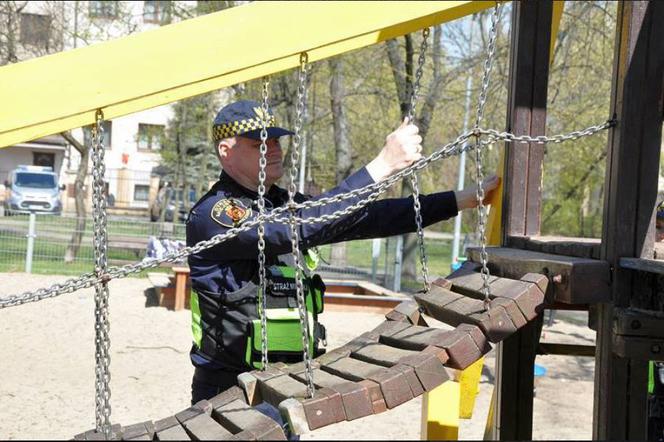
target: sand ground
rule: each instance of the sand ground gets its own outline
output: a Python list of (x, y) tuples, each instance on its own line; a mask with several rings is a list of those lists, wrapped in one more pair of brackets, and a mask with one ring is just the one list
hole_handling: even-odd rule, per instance
[[(0, 311), (0, 439), (67, 439), (94, 426), (94, 312), (93, 289), (88, 289), (56, 298)], [(189, 311), (172, 312), (163, 308), (146, 306), (145, 292), (151, 285), (147, 279), (125, 278), (110, 283), (112, 421), (125, 425), (171, 415), (186, 407), (190, 399), (190, 383), (193, 370), (188, 358), (191, 343)], [(538, 378), (534, 410), (534, 439), (591, 439), (594, 359), (557, 356), (538, 356), (537, 363), (547, 369), (546, 375)], [(303, 440), (346, 439), (420, 439), (421, 400), (419, 398), (383, 414), (324, 428), (304, 436)], [(322, 317), (330, 335), (329, 347), (334, 348), (378, 324), (384, 317), (376, 313), (330, 310)], [(491, 353), (487, 358), (473, 418), (462, 422), (459, 436), (464, 439), (481, 439), (493, 386), (494, 360)], [(592, 344), (595, 336), (580, 313), (561, 313), (553, 326), (544, 328), (546, 341)], [(0, 273), (0, 297), (46, 286), (66, 279), (66, 277)]]

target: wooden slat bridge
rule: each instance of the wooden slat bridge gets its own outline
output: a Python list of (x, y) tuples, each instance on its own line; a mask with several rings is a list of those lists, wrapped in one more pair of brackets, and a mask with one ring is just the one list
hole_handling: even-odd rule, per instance
[[(436, 280), (428, 294), (416, 294), (414, 299), (401, 303), (386, 315), (386, 320), (374, 329), (313, 360), (316, 394), (308, 398), (304, 363), (290, 364), (274, 363), (267, 370), (244, 373), (238, 377), (239, 385), (207, 401), (202, 401), (173, 416), (154, 422), (146, 422), (126, 427), (113, 426), (112, 438), (126, 440), (244, 440), (286, 439), (280, 425), (252, 407), (264, 401), (278, 408), (294, 433), (303, 434), (315, 429), (380, 413), (398, 406), (435, 388), (454, 377), (449, 369), (464, 370), (492, 349), (492, 344), (500, 342), (537, 317), (543, 307), (549, 278), (541, 274), (529, 273), (518, 279), (491, 277), (491, 299), (486, 308), (483, 301), (481, 275), (467, 266), (447, 277)], [(446, 330), (428, 327), (422, 312), (455, 328)], [(103, 435), (92, 430), (74, 437), (80, 440), (103, 439)]]

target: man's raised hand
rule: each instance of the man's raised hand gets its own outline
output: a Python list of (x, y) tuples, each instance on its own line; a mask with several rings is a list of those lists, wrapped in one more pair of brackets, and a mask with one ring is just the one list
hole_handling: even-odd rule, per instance
[(380, 181), (397, 172), (409, 166), (422, 158), (422, 145), (421, 147), (422, 138), (419, 134), (419, 128), (409, 122), (407, 116), (400, 126), (386, 137), (386, 142), (379, 155), (366, 166), (367, 170), (375, 182)]

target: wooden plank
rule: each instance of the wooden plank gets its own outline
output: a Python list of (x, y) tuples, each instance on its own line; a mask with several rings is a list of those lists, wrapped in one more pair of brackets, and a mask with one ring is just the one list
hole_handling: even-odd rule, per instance
[(639, 337), (619, 335), (613, 335), (613, 350), (615, 354), (623, 358), (631, 358), (646, 361), (664, 361), (664, 338), (657, 338)]
[(150, 421), (135, 424), (122, 428), (122, 440), (152, 440), (154, 436), (154, 424)]
[[(464, 323), (476, 325), (481, 329), (491, 342), (499, 342), (515, 332), (519, 328), (506, 309), (500, 306), (493, 306), (493, 300), (488, 312), (485, 309), (484, 304), (481, 300), (472, 299), (433, 285), (428, 293), (418, 293), (414, 295), (419, 304), (424, 307), (427, 314), (441, 321), (454, 326)], [(521, 316), (519, 324), (526, 321), (515, 306), (511, 310)]]
[(202, 441), (227, 440), (231, 439), (233, 437), (233, 433), (224, 427), (209, 415), (205, 413), (202, 413), (181, 423), (187, 433), (195, 440)]
[(419, 306), (413, 301), (405, 301), (398, 305), (391, 311), (386, 314), (386, 319), (394, 321), (398, 321), (407, 322), (411, 324), (418, 324), (420, 319), (420, 315)]
[[(487, 251), (491, 265), (495, 270), (496, 275), (514, 279), (519, 279), (527, 273), (535, 273), (544, 274), (553, 279), (554, 283), (549, 285), (550, 297), (547, 296), (547, 302), (559, 302), (571, 304), (580, 304), (606, 302), (610, 295), (610, 272), (608, 262), (601, 260), (563, 256), (531, 251), (499, 247), (488, 247)], [(479, 260), (478, 249), (468, 248), (468, 253), (472, 260)]]
[(450, 379), (450, 375), (445, 368), (443, 363), (436, 354), (422, 352), (401, 359), (399, 363), (409, 366), (413, 368), (424, 390), (428, 392)]
[(323, 388), (316, 391), (314, 397), (304, 400), (302, 404), (307, 421), (309, 429), (312, 430), (336, 423), (345, 421), (346, 417), (342, 397), (340, 393), (334, 390)]
[(620, 335), (637, 336), (655, 338), (664, 338), (664, 315), (660, 312), (654, 312), (650, 313), (642, 311), (636, 311), (628, 309), (624, 309), (614, 308), (613, 334)]
[(601, 239), (597, 238), (580, 238), (553, 236), (532, 236), (528, 237), (520, 236), (511, 236), (507, 238), (507, 243), (510, 247), (560, 255), (585, 258), (593, 258), (598, 259), (601, 245)]
[(402, 358), (418, 354), (417, 352), (393, 347), (378, 343), (373, 343), (359, 349), (352, 353), (352, 357), (375, 365), (390, 367), (398, 364)]
[(237, 399), (223, 405), (216, 407), (212, 413), (212, 417), (233, 433), (239, 433), (245, 430), (250, 430), (257, 440), (287, 440), (279, 423), (276, 422), (262, 413), (250, 407), (241, 399)]
[(386, 411), (387, 407), (386, 402), (383, 396), (381, 388), (379, 384), (371, 380), (363, 380), (358, 383), (367, 389), (370, 399), (372, 403), (373, 413), (375, 414), (379, 414)]
[[(299, 66), (299, 54), (306, 51), (310, 63), (410, 33), (426, 27), (468, 15), (493, 6), (493, 2), (485, 1), (423, 2), (412, 2), (406, 10), (399, 3), (387, 3), (377, 10), (372, 2), (343, 2), (289, 3), (258, 2), (186, 20), (144, 32), (0, 68), (0, 83), (13, 86), (0, 89), (0, 103), (12, 103), (12, 113), (0, 107), (0, 146), (6, 146), (94, 123), (94, 111), (103, 107), (106, 118), (110, 119), (215, 90)], [(283, 25), (271, 32), (269, 38), (255, 38), (265, 32), (264, 22), (277, 21)], [(200, 60), (210, 61), (198, 69), (189, 69)], [(218, 57), (220, 41), (224, 42), (224, 57)], [(116, 67), (121, 63), (135, 68), (123, 70)], [(19, 94), (17, 90), (31, 90), (32, 94)], [(43, 72), (50, 72), (48, 81), (42, 77)], [(167, 77), (153, 74), (169, 71)], [(328, 23), (344, 23), (330, 28)], [(302, 33), (290, 32), (297, 27)], [(72, 72), (71, 66), (81, 67)]]
[(646, 378), (643, 374), (645, 362), (634, 359), (628, 360), (615, 357), (613, 333), (614, 307), (648, 308), (651, 300), (644, 297), (633, 272), (618, 266), (620, 258), (653, 259), (654, 223), (661, 144), (663, 75), (664, 69), (664, 41), (660, 35), (664, 22), (664, 6), (658, 1), (619, 2), (618, 11), (612, 92), (611, 114), (620, 122), (609, 134), (607, 160), (601, 258), (614, 267), (610, 304), (602, 304), (597, 309), (597, 348), (593, 435), (594, 439), (645, 439), (646, 405), (643, 395), (646, 390)]
[[(552, 1), (515, 2), (512, 11), (512, 39), (511, 43), (507, 119), (507, 130), (516, 134), (545, 135), (546, 112), (551, 39)], [(496, 399), (497, 408), (493, 425), (493, 436), (501, 440), (512, 439), (527, 440), (532, 438), (533, 364), (537, 339), (530, 339), (534, 334), (530, 331), (537, 326), (531, 322), (498, 346), (496, 366)], [(507, 238), (514, 235), (527, 236), (540, 234), (542, 169), (544, 146), (532, 143), (527, 146), (506, 143), (505, 162), (502, 244), (507, 244)], [(542, 273), (542, 268), (516, 268), (520, 263), (512, 254), (504, 259), (489, 255), (493, 273), (499, 276), (517, 279), (527, 273)], [(520, 255), (537, 253), (517, 250)], [(521, 274), (509, 274), (507, 270), (515, 270)], [(554, 290), (554, 295), (559, 295), (558, 291)], [(533, 264), (528, 257), (527, 263)]]
[(385, 403), (388, 408), (393, 408), (413, 398), (411, 389), (407, 379), (403, 372), (389, 369), (371, 364), (351, 358), (346, 358), (334, 362), (328, 365), (323, 365), (322, 369), (338, 376), (358, 382), (365, 380), (369, 380), (377, 383), (380, 387)]
[(632, 258), (622, 257), (619, 261), (619, 266), (624, 269), (628, 269), (651, 273), (657, 274), (664, 275), (664, 260), (651, 259), (639, 258)]
[(173, 416), (169, 417), (155, 422), (155, 436), (156, 440), (163, 441), (191, 440), (188, 434), (180, 424), (180, 422)]
[(445, 365), (458, 369), (464, 369), (485, 354), (490, 348), (480, 349), (470, 334), (464, 331), (460, 331), (456, 330), (446, 331), (416, 326), (410, 326), (406, 328), (398, 331), (386, 332), (381, 335), (381, 341), (389, 345), (401, 348), (413, 350), (423, 350), (431, 346), (445, 349), (448, 359)]

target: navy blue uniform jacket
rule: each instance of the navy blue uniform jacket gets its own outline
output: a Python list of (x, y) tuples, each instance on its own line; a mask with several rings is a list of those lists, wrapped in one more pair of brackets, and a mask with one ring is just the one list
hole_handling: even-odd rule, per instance
[[(236, 301), (248, 289), (255, 292), (255, 286), (248, 287), (256, 278), (258, 268), (257, 257), (257, 229), (254, 228), (220, 244), (189, 257), (190, 274), (193, 289), (204, 296), (199, 298), (205, 342), (206, 321), (215, 321), (215, 311), (228, 311), (234, 308), (230, 301)], [(416, 231), (412, 197), (375, 201), (348, 215), (330, 222), (300, 225), (300, 248), (305, 249), (321, 245), (351, 240), (392, 236)], [(220, 201), (231, 198), (241, 201), (244, 206), (252, 208), (252, 215), (247, 219), (254, 219), (258, 211), (255, 201), (257, 193), (241, 186), (228, 175), (222, 172), (220, 179), (192, 208), (187, 221), (187, 245), (191, 246), (216, 235), (225, 233), (229, 228), (214, 220), (211, 214), (212, 208)], [(213, 344), (193, 347), (191, 354), (193, 364), (198, 367), (236, 371), (246, 370), (237, 349), (224, 349), (224, 339), (217, 336), (224, 330), (215, 330), (216, 335), (211, 337)], [(425, 226), (457, 215), (458, 209), (453, 191), (420, 196), (422, 218)], [(268, 262), (279, 262), (279, 256), (291, 253), (290, 227), (284, 224), (265, 223), (266, 255)], [(373, 183), (372, 179), (366, 169), (362, 168), (347, 178), (336, 187), (314, 198), (318, 199), (351, 191)], [(342, 209), (360, 201), (360, 196), (328, 205), (299, 210), (298, 217), (316, 217)], [(286, 190), (273, 185), (266, 194), (266, 210), (286, 204), (288, 198)]]

